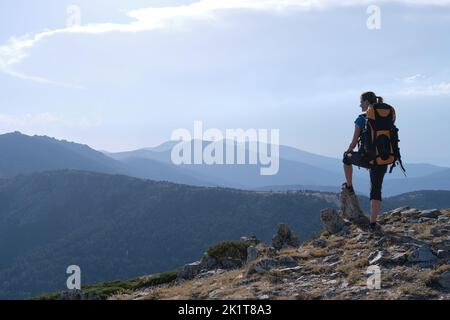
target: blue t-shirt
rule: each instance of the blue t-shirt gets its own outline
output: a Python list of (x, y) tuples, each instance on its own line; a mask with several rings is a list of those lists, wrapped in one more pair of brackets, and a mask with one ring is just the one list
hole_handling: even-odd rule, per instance
[(365, 115), (366, 114), (363, 114), (359, 115), (357, 119), (356, 119), (354, 123), (360, 127), (362, 133), (363, 129), (364, 130), (366, 122)]

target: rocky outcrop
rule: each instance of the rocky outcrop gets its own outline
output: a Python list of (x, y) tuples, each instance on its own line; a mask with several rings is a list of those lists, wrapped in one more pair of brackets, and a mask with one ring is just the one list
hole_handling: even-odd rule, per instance
[(274, 236), (272, 240), (272, 247), (276, 249), (276, 250), (280, 250), (284, 248), (297, 247), (300, 245), (298, 238), (290, 229), (286, 224), (279, 224), (277, 232)]
[(358, 200), (356, 194), (351, 192), (343, 186), (341, 190), (341, 197), (340, 195), (342, 216), (350, 221), (363, 224), (368, 222), (367, 216), (366, 216), (361, 208)]
[(326, 208), (328, 209), (323, 209), (320, 214), (320, 218), (322, 223), (323, 223), (325, 228), (330, 234), (334, 234), (340, 232), (344, 228), (345, 224), (344, 220), (342, 218), (338, 213), (337, 211), (331, 208)]
[[(193, 262), (185, 265), (178, 274), (177, 279), (178, 282), (191, 279), (200, 274), (206, 275), (212, 273), (208, 271), (221, 270), (230, 270), (242, 267), (244, 265), (256, 259), (260, 255), (257, 246), (260, 242), (254, 235), (250, 237), (241, 237), (239, 241), (235, 242), (223, 242), (216, 245), (214, 250), (215, 254), (213, 255), (207, 252), (204, 253), (200, 261)], [(241, 254), (245, 251), (245, 255)]]
[[(320, 232), (315, 238), (300, 245), (296, 237), (287, 225), (280, 225), (271, 244), (258, 243), (249, 245), (246, 249), (245, 259), (240, 259), (240, 265), (230, 269), (218, 268), (220, 262), (206, 254), (196, 263), (186, 265), (180, 277), (185, 279), (171, 287), (154, 288), (147, 293), (142, 291), (119, 297), (126, 299), (142, 298), (149, 299), (324, 299), (443, 299), (450, 300), (450, 238), (446, 232), (450, 219), (450, 210), (420, 210), (413, 208), (403, 207), (384, 213), (380, 218), (381, 232), (375, 232), (343, 216), (343, 212), (327, 209), (321, 210), (321, 218), (327, 232)], [(380, 271), (381, 280), (379, 289), (368, 286), (368, 278)]]

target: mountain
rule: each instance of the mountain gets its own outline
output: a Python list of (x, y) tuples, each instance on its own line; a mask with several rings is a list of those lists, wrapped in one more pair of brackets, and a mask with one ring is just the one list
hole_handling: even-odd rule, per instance
[[(344, 180), (341, 160), (313, 154), (285, 146), (280, 146), (279, 170), (276, 175), (266, 176), (260, 174), (261, 165), (209, 165), (205, 164), (193, 165), (174, 165), (171, 160), (172, 147), (178, 142), (169, 141), (157, 147), (119, 153), (101, 153), (85, 145), (55, 139), (44, 136), (28, 136), (17, 132), (0, 136), (0, 177), (10, 177), (20, 174), (66, 169), (83, 170), (102, 173), (127, 175), (132, 177), (200, 186), (219, 186), (252, 190), (273, 190), (312, 189), (320, 191), (336, 191)], [(393, 175), (386, 175), (383, 191), (385, 197), (418, 190), (450, 190), (450, 169), (426, 164), (407, 164), (408, 178), (403, 177), (400, 170), (395, 170)], [(354, 168), (354, 185), (358, 193), (368, 195), (370, 186), (367, 170)], [(248, 144), (243, 148), (236, 147), (235, 151), (242, 150), (249, 158), (250, 152)], [(203, 147), (210, 143), (203, 140)], [(231, 141), (223, 141), (225, 146)]]
[(197, 255), (198, 260), (171, 271), (125, 280), (88, 285), (77, 291), (57, 292), (40, 297), (40, 299), (153, 300), (382, 300), (450, 300), (450, 252), (449, 233), (450, 209), (436, 210), (420, 210), (412, 208), (400, 208), (384, 213), (378, 228), (373, 231), (360, 221), (345, 220), (334, 210), (328, 209), (321, 213), (325, 228), (313, 238), (300, 244), (294, 231), (285, 224), (281, 224), (270, 242), (247, 237), (213, 244), (202, 254)]
[[(205, 165), (185, 165), (177, 166), (193, 174), (202, 176), (204, 181), (208, 177), (222, 186), (255, 190), (295, 190), (312, 189), (325, 192), (338, 189), (344, 180), (342, 165), (342, 160), (314, 154), (291, 147), (280, 145), (279, 149), (280, 155), (280, 169), (277, 175), (271, 176), (260, 176), (259, 165), (219, 165), (215, 166)], [(386, 174), (385, 179), (384, 192), (385, 196), (392, 196), (416, 190), (439, 190), (450, 190), (450, 179), (446, 178), (450, 169), (423, 163), (406, 163), (407, 177), (405, 178), (401, 170), (397, 168), (390, 174)], [(167, 164), (171, 163), (171, 150), (178, 142), (168, 141), (157, 147), (119, 153), (109, 153), (108, 155), (117, 160), (123, 160), (132, 157), (137, 157), (156, 160)], [(368, 195), (370, 188), (368, 170), (354, 168), (354, 184), (359, 193)], [(248, 142), (243, 149), (248, 158), (250, 152)], [(203, 140), (203, 148), (210, 143)], [(223, 141), (224, 147), (231, 142)]]
[(262, 193), (220, 188), (206, 188), (137, 179), (125, 176), (76, 171), (56, 171), (17, 176), (13, 178), (0, 180), (0, 274), (0, 298), (26, 298), (45, 292), (64, 288), (67, 266), (75, 264), (81, 266), (84, 282), (94, 282), (131, 277), (173, 268), (190, 260), (209, 243), (235, 237), (242, 234), (257, 234), (268, 241), (274, 225), (281, 221), (289, 221), (304, 240), (319, 229), (320, 222), (317, 213), (322, 207), (332, 205), (327, 200), (299, 193), (291, 194)]
[(220, 184), (205, 177), (203, 181), (201, 176), (182, 169), (172, 164), (135, 156), (119, 161), (89, 147), (89, 146), (43, 136), (29, 136), (16, 132), (8, 134), (0, 135), (0, 177), (11, 177), (20, 174), (67, 169), (88, 171), (113, 174), (121, 174), (140, 178), (196, 185), (211, 186)]
[(122, 164), (87, 146), (70, 142), (58, 140), (44, 136), (30, 136), (24, 135), (18, 132), (0, 135), (0, 177), (11, 177), (20, 174), (62, 169), (68, 169), (85, 170), (106, 173), (111, 173), (126, 172), (125, 168)]

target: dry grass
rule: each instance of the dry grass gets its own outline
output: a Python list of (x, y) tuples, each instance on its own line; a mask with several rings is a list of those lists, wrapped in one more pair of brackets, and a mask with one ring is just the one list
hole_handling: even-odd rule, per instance
[(339, 266), (338, 264), (337, 271), (338, 271), (348, 276), (353, 272), (356, 270), (361, 270), (366, 267), (367, 267), (369, 263), (367, 258), (359, 258), (361, 259), (352, 260), (346, 261), (348, 262), (343, 261)]

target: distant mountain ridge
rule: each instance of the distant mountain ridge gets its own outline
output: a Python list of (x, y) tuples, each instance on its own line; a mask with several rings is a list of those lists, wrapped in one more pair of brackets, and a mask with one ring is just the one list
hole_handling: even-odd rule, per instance
[[(171, 149), (178, 142), (168, 141), (156, 147), (117, 153), (99, 152), (85, 145), (55, 139), (44, 136), (28, 136), (17, 132), (8, 134), (0, 135), (0, 177), (9, 177), (19, 174), (65, 169), (82, 170), (112, 174), (121, 174), (139, 178), (201, 186), (219, 186), (252, 190), (261, 190), (314, 189), (320, 191), (336, 191), (344, 180), (341, 160), (317, 155), (287, 146), (280, 146), (279, 172), (272, 176), (261, 176), (259, 165), (174, 165), (171, 160)], [(383, 193), (386, 197), (418, 190), (450, 190), (450, 169), (427, 164), (406, 164), (408, 178), (403, 177), (401, 171), (396, 169), (392, 175), (386, 175)], [(354, 168), (354, 184), (358, 193), (367, 195), (370, 188), (367, 170)], [(248, 157), (249, 151), (247, 145), (245, 151)], [(209, 144), (204, 140), (203, 145)]]

